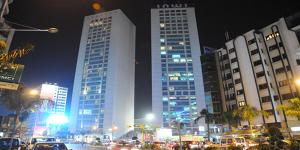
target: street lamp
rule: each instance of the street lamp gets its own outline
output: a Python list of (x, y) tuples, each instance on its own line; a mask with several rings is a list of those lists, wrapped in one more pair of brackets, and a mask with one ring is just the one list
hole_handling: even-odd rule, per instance
[(111, 133), (112, 136), (111, 137), (113, 142), (113, 134), (117, 129), (118, 131), (118, 127), (114, 125), (113, 124), (112, 128), (107, 129), (112, 132)]
[(146, 120), (150, 122), (151, 121), (155, 118), (154, 114), (151, 113), (146, 115)]
[(58, 29), (56, 28), (51, 27), (53, 28), (43, 29), (34, 29), (36, 28), (32, 29), (20, 29), (8, 28), (4, 28), (0, 29), (0, 31), (13, 31), (28, 32), (44, 32), (53, 33), (57, 33), (58, 31)]
[(32, 96), (37, 96), (39, 93), (39, 91), (35, 89), (33, 89), (29, 91), (29, 94)]

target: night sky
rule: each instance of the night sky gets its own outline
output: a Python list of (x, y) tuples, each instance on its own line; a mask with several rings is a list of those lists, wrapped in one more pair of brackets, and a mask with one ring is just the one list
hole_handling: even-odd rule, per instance
[(209, 0), (209, 2), (201, 0), (192, 0), (181, 1), (175, 0), (165, 1), (143, 0), (15, 0), (10, 6), (10, 14), (5, 17), (7, 20), (39, 28), (55, 27), (59, 28), (59, 32), (55, 34), (51, 34), (44, 32), (17, 32), (14, 37), (11, 49), (25, 43), (30, 43), (36, 46), (33, 53), (19, 60), (19, 63), (25, 64), (25, 69), (23, 73), (22, 80), (26, 85), (34, 88), (44, 82), (58, 83), (60, 86), (69, 87), (68, 104), (70, 104), (77, 57), (79, 46), (82, 26), (84, 16), (94, 14), (91, 5), (94, 1), (102, 4), (103, 9), (107, 11), (117, 9), (122, 9), (130, 19), (137, 26), (136, 57), (137, 62), (136, 69), (135, 96), (135, 112), (136, 118), (142, 117), (147, 113), (151, 111), (151, 61), (150, 8), (155, 8), (157, 3), (187, 3), (196, 8), (199, 37), (201, 46), (209, 46), (219, 48), (223, 46), (225, 41), (224, 32), (228, 31), (231, 37), (244, 33), (254, 28), (258, 29), (278, 20), (281, 16), (287, 16), (300, 10), (300, 3), (296, 4), (291, 1), (284, 1), (268, 3), (261, 0), (243, 1), (236, 3), (218, 0)]

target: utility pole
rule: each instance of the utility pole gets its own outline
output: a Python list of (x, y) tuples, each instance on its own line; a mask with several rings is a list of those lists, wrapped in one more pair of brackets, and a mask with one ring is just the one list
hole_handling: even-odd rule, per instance
[(3, 24), (4, 22), (4, 18), (3, 18), (5, 10), (8, 5), (8, 0), (2, 0), (2, 3), (0, 15), (0, 23)]

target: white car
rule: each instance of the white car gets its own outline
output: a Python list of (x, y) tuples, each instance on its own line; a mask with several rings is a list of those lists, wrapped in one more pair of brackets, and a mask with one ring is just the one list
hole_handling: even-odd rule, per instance
[(70, 150), (72, 149), (68, 149), (66, 145), (64, 143), (54, 142), (49, 142), (45, 143), (37, 143), (34, 145), (32, 150)]

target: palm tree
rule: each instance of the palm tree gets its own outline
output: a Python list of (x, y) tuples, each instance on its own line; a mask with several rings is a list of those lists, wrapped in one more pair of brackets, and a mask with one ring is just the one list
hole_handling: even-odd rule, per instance
[(288, 98), (287, 103), (279, 105), (277, 107), (278, 110), (285, 111), (285, 114), (288, 116), (296, 117), (299, 118), (300, 116), (300, 99), (298, 98), (291, 98), (293, 99), (289, 99)]
[(223, 123), (228, 124), (230, 132), (232, 129), (232, 125), (236, 126), (238, 123), (238, 117), (233, 116), (233, 112), (234, 111), (230, 110), (226, 112), (224, 112), (222, 113), (220, 117), (221, 117), (220, 119)]
[(22, 85), (20, 85), (18, 90), (14, 91), (15, 90), (4, 90), (1, 97), (0, 104), (1, 104), (11, 111), (14, 112), (15, 116), (14, 125), (12, 130), (12, 134), (16, 134), (17, 127), (19, 126), (19, 123), (25, 122), (28, 116), (25, 115), (27, 114), (39, 105), (39, 102), (38, 95), (30, 95), (27, 89)]
[(232, 114), (233, 114), (234, 117), (237, 117), (244, 121), (248, 121), (249, 123), (250, 128), (252, 131), (252, 121), (257, 117), (261, 115), (262, 115), (266, 117), (270, 116), (269, 115), (268, 113), (262, 110), (258, 110), (254, 107), (247, 105), (246, 106), (240, 107), (239, 108), (234, 110)]
[(207, 131), (208, 141), (210, 141), (210, 128), (209, 130), (210, 126), (211, 121), (212, 122), (216, 119), (218, 118), (214, 115), (215, 114), (209, 113), (207, 109), (202, 109), (200, 113), (200, 117), (199, 115), (194, 121), (195, 125), (201, 118), (204, 118), (205, 120), (206, 125), (207, 123)]

